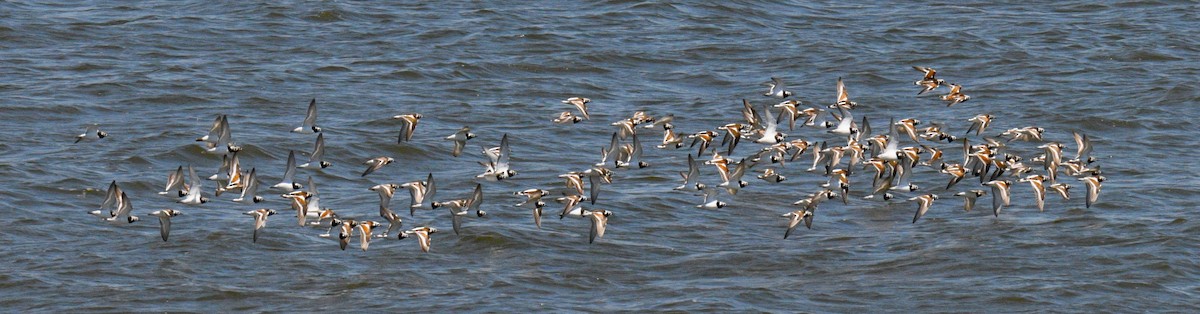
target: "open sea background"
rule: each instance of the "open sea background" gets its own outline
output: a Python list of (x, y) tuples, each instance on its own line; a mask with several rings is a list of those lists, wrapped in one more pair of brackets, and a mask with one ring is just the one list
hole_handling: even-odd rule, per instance
[[(1051, 310), (1077, 312), (1200, 311), (1200, 221), (1193, 213), (1200, 203), (1193, 155), (1197, 142), (1200, 7), (1191, 1), (1062, 1), (1041, 5), (996, 1), (857, 4), (835, 2), (724, 1), (719, 4), (665, 3), (639, 1), (397, 4), (341, 1), (145, 1), (134, 3), (46, 1), (35, 3), (0, 1), (0, 121), (0, 305), (5, 311), (29, 312), (417, 310), (448, 312), (616, 311), (635, 310), (826, 312), (896, 311), (1018, 312)], [(965, 213), (952, 193), (978, 187), (972, 177), (944, 192), (945, 176), (921, 167), (913, 178), (922, 189), (887, 202), (861, 199), (871, 179), (865, 170), (853, 175), (850, 204), (823, 202), (813, 227), (782, 240), (789, 204), (818, 189), (823, 177), (806, 171), (810, 156), (779, 169), (790, 180), (774, 185), (754, 178), (723, 210), (697, 210), (700, 197), (673, 190), (689, 150), (654, 150), (662, 132), (641, 132), (650, 168), (618, 171), (595, 207), (613, 211), (607, 235), (588, 245), (588, 221), (553, 217), (561, 207), (551, 201), (540, 231), (512, 191), (538, 187), (562, 191), (557, 174), (588, 168), (615, 128), (607, 124), (643, 109), (653, 116), (675, 113), (677, 131), (688, 134), (738, 120), (743, 97), (758, 105), (778, 102), (761, 95), (770, 76), (780, 76), (807, 104), (832, 104), (838, 76), (879, 133), (891, 117), (942, 123), (957, 136), (966, 130), (969, 116), (990, 112), (998, 117), (987, 133), (1036, 124), (1074, 155), (1071, 129), (1089, 134), (1107, 179), (1097, 205), (1084, 209), (1084, 186), (1071, 178), (1073, 200), (1048, 195), (1045, 213), (1036, 211), (1028, 184), (1016, 184), (1011, 205), (996, 219), (986, 207)], [(233, 203), (227, 194), (195, 207), (155, 194), (178, 165), (194, 165), (203, 177), (215, 172), (221, 157), (205, 154), (193, 139), (205, 134), (216, 114), (228, 114), (244, 168), (256, 168), (263, 185), (278, 183), (289, 150), (310, 151), (315, 136), (289, 133), (303, 118), (308, 99), (316, 97), (332, 168), (299, 171), (298, 180), (313, 176), (325, 205), (348, 217), (379, 220), (373, 184), (411, 182), (435, 174), (441, 199), (467, 197), (481, 171), (479, 145), (497, 146), (502, 133), (510, 134), (516, 178), (485, 184), (487, 219), (467, 219), (462, 237), (454, 235), (444, 211), (421, 211), (404, 222), (405, 229), (428, 224), (441, 229), (424, 255), (413, 240), (377, 239), (365, 253), (354, 243), (344, 252), (315, 228), (297, 227), (278, 192), (259, 190), (268, 200), (255, 206)], [(973, 100), (948, 108), (934, 95), (916, 97), (914, 65), (935, 67), (946, 81), (960, 83)], [(141, 222), (115, 227), (86, 214), (98, 207), (110, 180), (116, 180), (130, 196)], [(590, 97), (592, 119), (573, 126), (550, 123), (571, 96)], [(424, 114), (412, 143), (395, 143), (400, 124), (389, 116), (412, 112)], [(462, 157), (452, 158), (445, 137), (466, 124), (478, 134)], [(262, 207), (278, 209), (258, 243), (251, 243), (252, 219), (241, 212)], [(170, 242), (160, 241), (152, 209), (179, 208)], [(917, 225), (909, 223), (916, 205), (904, 199), (930, 191), (943, 196)], [(73, 138), (89, 123), (99, 123), (111, 137), (72, 145)], [(399, 161), (363, 179), (361, 161), (384, 154)], [(833, 140), (823, 129), (803, 128), (788, 132), (790, 139)], [(1012, 150), (1032, 158), (1039, 143), (1015, 142)], [(392, 205), (399, 210), (408, 203), (408, 191), (399, 191)], [(735, 160), (762, 145), (742, 141)], [(705, 166), (702, 182), (719, 183), (712, 166)], [(956, 144), (938, 144), (956, 161)]]

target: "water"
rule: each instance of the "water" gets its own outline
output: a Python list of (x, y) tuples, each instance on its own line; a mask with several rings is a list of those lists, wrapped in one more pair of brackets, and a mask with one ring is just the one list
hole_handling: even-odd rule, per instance
[[(416, 3), (391, 6), (358, 2), (229, 3), (150, 1), (139, 4), (0, 3), (0, 161), (0, 207), (7, 213), (0, 221), (0, 304), (13, 311), (313, 311), (329, 309), (480, 311), (738, 310), (844, 312), (931, 309), (962, 311), (1197, 311), (1200, 271), (1195, 258), (1200, 227), (1187, 211), (1197, 207), (1196, 168), (1189, 162), (1197, 116), (1197, 5), (1167, 1), (1104, 3), (1075, 1), (1044, 5), (976, 3), (880, 4), (743, 2), (709, 5), (615, 1), (581, 4)], [(1070, 143), (1071, 129), (1089, 134), (1107, 178), (1098, 205), (1084, 209), (1082, 184), (1072, 181), (1073, 201), (1048, 196), (1046, 212), (1036, 212), (1028, 185), (1016, 185), (1012, 205), (997, 219), (986, 209), (964, 212), (951, 193), (974, 187), (972, 178), (945, 192), (943, 175), (922, 167), (913, 178), (923, 189), (887, 203), (857, 199), (822, 204), (813, 228), (781, 239), (790, 203), (815, 190), (824, 177), (804, 171), (807, 161), (779, 168), (790, 180), (774, 185), (755, 179), (722, 210), (698, 210), (699, 197), (674, 190), (688, 150), (652, 150), (662, 133), (642, 132), (651, 168), (618, 171), (595, 207), (614, 211), (607, 235), (588, 246), (586, 221), (548, 217), (539, 231), (511, 192), (534, 187), (563, 190), (557, 174), (588, 168), (615, 129), (607, 124), (643, 109), (652, 115), (675, 113), (677, 130), (690, 133), (740, 120), (741, 98), (766, 105), (761, 84), (773, 75), (784, 78), (800, 99), (823, 105), (833, 101), (835, 80), (841, 76), (878, 133), (891, 117), (943, 123), (954, 134), (966, 129), (969, 116), (987, 112), (999, 116), (988, 132), (1033, 125), (1046, 127), (1048, 140)], [(256, 206), (233, 203), (225, 195), (201, 206), (184, 206), (154, 193), (174, 167), (191, 164), (204, 176), (215, 172), (220, 157), (204, 154), (192, 139), (205, 134), (214, 115), (228, 113), (245, 168), (256, 167), (265, 186), (279, 181), (288, 150), (309, 151), (315, 136), (290, 133), (310, 98), (317, 97), (332, 167), (323, 171), (300, 170), (298, 178), (315, 177), (325, 205), (348, 217), (378, 220), (373, 184), (419, 180), (432, 171), (439, 181), (439, 199), (467, 197), (481, 168), (478, 145), (497, 145), (502, 134), (510, 134), (516, 178), (484, 183), (486, 219), (467, 219), (463, 236), (454, 236), (444, 211), (424, 211), (404, 220), (406, 228), (429, 224), (439, 228), (430, 254), (421, 254), (414, 241), (376, 240), (369, 251), (338, 250), (335, 242), (315, 236), (324, 230), (295, 227), (276, 191)], [(915, 97), (913, 65), (932, 66), (948, 81), (961, 83), (973, 100), (948, 108), (932, 97)], [(119, 181), (144, 221), (122, 227), (102, 223), (85, 213), (99, 205), (109, 180)], [(591, 97), (592, 120), (572, 126), (550, 124), (569, 96)], [(462, 157), (452, 158), (443, 138), (466, 124), (479, 133)], [(411, 112), (424, 114), (412, 143), (395, 144), (400, 125), (388, 116)], [(251, 243), (251, 218), (240, 213), (261, 207), (278, 209), (258, 243)], [(944, 196), (917, 225), (909, 223), (916, 204), (902, 200), (928, 191)], [(179, 208), (170, 242), (161, 242), (151, 210)], [(88, 123), (99, 123), (111, 136), (98, 142), (71, 143)], [(361, 160), (385, 154), (399, 161), (363, 179)], [(788, 131), (790, 138), (832, 140), (822, 129)], [(870, 177), (862, 171), (852, 177), (853, 195), (863, 196)], [(1013, 151), (1032, 157), (1038, 143), (1016, 143)], [(716, 185), (715, 171), (705, 166), (702, 180)], [(734, 159), (758, 146), (744, 141)], [(408, 204), (407, 193), (401, 190), (392, 206)]]

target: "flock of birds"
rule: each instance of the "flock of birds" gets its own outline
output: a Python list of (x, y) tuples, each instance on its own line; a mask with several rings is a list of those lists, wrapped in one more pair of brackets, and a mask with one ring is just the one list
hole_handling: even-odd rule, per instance
[[(686, 171), (680, 173), (684, 182), (673, 190), (695, 192), (704, 198), (696, 208), (717, 209), (728, 205), (720, 199), (723, 192), (731, 197), (750, 184), (742, 178), (749, 172), (770, 185), (786, 181), (782, 168), (807, 153), (813, 160), (807, 171), (826, 177), (818, 189), (793, 203), (800, 208), (781, 215), (787, 219), (785, 239), (802, 223), (810, 230), (819, 203), (837, 198), (847, 205), (853, 190), (864, 199), (893, 200), (893, 192), (915, 192), (923, 189), (911, 182), (913, 174), (924, 169), (944, 175), (946, 187), (924, 188), (925, 193), (907, 199), (917, 204), (912, 223), (916, 223), (940, 197), (935, 191), (949, 191), (967, 177), (978, 178), (980, 185), (991, 189), (969, 189), (952, 194), (965, 200), (963, 209), (969, 212), (979, 198), (991, 193), (993, 215), (998, 217), (1003, 207), (1009, 206), (1015, 182), (1028, 183), (1039, 210), (1043, 210), (1047, 189), (1070, 201), (1070, 181), (1082, 182), (1086, 190), (1086, 208), (1096, 202), (1104, 179), (1092, 153), (1092, 147), (1087, 135), (1073, 131), (1075, 150), (1073, 158), (1064, 157), (1065, 144), (1044, 141), (1038, 155), (1025, 159), (1008, 147), (1013, 141), (1042, 142), (1045, 129), (1034, 126), (1009, 129), (995, 136), (983, 136), (995, 117), (984, 113), (966, 120), (972, 124), (962, 136), (953, 135), (941, 125), (910, 118), (889, 120), (886, 133), (874, 134), (866, 116), (856, 122), (852, 112), (859, 105), (851, 99), (841, 78), (836, 83), (836, 101), (826, 106), (812, 106), (794, 98), (780, 78), (771, 78), (764, 96), (784, 100), (774, 105), (755, 106), (743, 99), (742, 120), (685, 135), (675, 131), (673, 114), (653, 118), (642, 111), (610, 124), (616, 128), (609, 145), (603, 148), (598, 163), (557, 176), (565, 183), (554, 193), (539, 187), (511, 193), (523, 199), (516, 207), (532, 207), (534, 223), (540, 228), (546, 196), (563, 205), (558, 218), (583, 218), (591, 221), (589, 243), (603, 237), (611, 211), (591, 207), (597, 203), (602, 184), (612, 184), (614, 170), (648, 168), (638, 130), (661, 130), (663, 137), (657, 149), (678, 150), (689, 142)], [(410, 191), (410, 218), (421, 210), (447, 208), (455, 234), (461, 233), (464, 218), (484, 217), (482, 183), (466, 198), (437, 200), (437, 185), (431, 172), (424, 181), (378, 184), (369, 189), (379, 194), (379, 214), (389, 227), (377, 235), (381, 221), (345, 218), (319, 204), (320, 196), (311, 176), (304, 185), (296, 180), (297, 170), (316, 171), (333, 166), (324, 156), (324, 134), (318, 124), (316, 99), (310, 101), (304, 121), (290, 132), (316, 135), (314, 147), (307, 154), (307, 162), (297, 165), (296, 151), (290, 151), (281, 181), (267, 188), (285, 193), (280, 196), (288, 200), (299, 225), (326, 229), (319, 237), (333, 237), (334, 228), (342, 251), (357, 234), (361, 249), (366, 251), (372, 238), (417, 238), (420, 248), (428, 253), (436, 227), (422, 226), (401, 231), (402, 216), (391, 209), (391, 199), (399, 189)], [(237, 192), (234, 202), (253, 204), (264, 201), (255, 169), (242, 168), (227, 116), (218, 114), (207, 135), (198, 138), (207, 153), (223, 156), (220, 169), (206, 179), (217, 182), (214, 197)], [(193, 166), (180, 166), (169, 174), (161, 195), (179, 198), (179, 204), (198, 205), (210, 201)], [(481, 147), (483, 172), (474, 178), (485, 181), (505, 180), (518, 174), (510, 167), (510, 144), (506, 133), (497, 147)], [(112, 180), (100, 208), (90, 213), (116, 224), (137, 222), (130, 197)], [(553, 123), (574, 124), (589, 120), (588, 98), (574, 97), (561, 101), (577, 110), (561, 112)], [(948, 84), (930, 67), (912, 67), (925, 75), (913, 84), (921, 87), (918, 96)], [(412, 113), (393, 116), (402, 123), (397, 142), (412, 141), (422, 115)], [(454, 144), (451, 155), (458, 158), (474, 135), (467, 126), (444, 138)], [(262, 208), (244, 213), (253, 217), (253, 242), (257, 240), (269, 217), (278, 213), (275, 209)], [(174, 208), (149, 212), (159, 219), (162, 241), (169, 239), (172, 218), (184, 213)], [(781, 129), (785, 124), (791, 133), (800, 128), (823, 128), (825, 140), (790, 139)], [(948, 107), (972, 99), (956, 84), (949, 84), (950, 92), (939, 97)], [(382, 156), (365, 161), (364, 177), (396, 161), (392, 157)], [(852, 190), (850, 178), (861, 170), (871, 175), (871, 185)], [(108, 135), (93, 124), (74, 141), (99, 140)], [(701, 167), (713, 166), (721, 180), (715, 185), (702, 183)], [(732, 159), (743, 139), (758, 144), (743, 157)], [(943, 154), (943, 147), (961, 148), (961, 161)], [(821, 120), (827, 108), (833, 119)], [(1060, 173), (1076, 180), (1061, 180)], [(907, 140), (912, 145), (900, 147)]]

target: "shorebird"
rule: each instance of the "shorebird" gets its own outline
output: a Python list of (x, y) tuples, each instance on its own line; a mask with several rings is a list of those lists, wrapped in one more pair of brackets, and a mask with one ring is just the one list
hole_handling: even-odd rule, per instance
[(403, 125), (399, 133), (397, 143), (406, 142), (411, 141), (417, 125), (422, 116), (421, 114), (405, 114), (393, 116), (392, 119), (402, 120)]
[(572, 97), (562, 101), (562, 103), (572, 105), (580, 111), (580, 115), (585, 119), (591, 119), (586, 105), (592, 101), (588, 98), (576, 97)]
[(295, 152), (290, 150), (283, 177), (280, 182), (270, 188), (287, 192), (303, 188), (303, 186), (295, 181), (296, 163)]
[(168, 241), (171, 225), (170, 217), (175, 217), (183, 213), (177, 210), (169, 209), (165, 209), (151, 212), (150, 214), (159, 218), (160, 226), (160, 235), (163, 241)]
[(314, 145), (314, 148), (310, 154), (309, 162), (298, 166), (299, 168), (316, 169), (322, 169), (331, 166), (331, 163), (323, 159), (325, 143), (324, 142), (323, 132), (318, 135)]
[(913, 66), (915, 70), (925, 73), (922, 79), (914, 82), (914, 85), (922, 86), (922, 90), (916, 94), (919, 95), (931, 91), (935, 89), (945, 82), (944, 80), (936, 78), (936, 70), (932, 68), (927, 67)]
[(248, 175), (243, 178), (244, 184), (240, 197), (234, 199), (231, 201), (250, 204), (262, 202), (265, 199), (261, 196), (257, 196), (257, 192), (259, 185), (256, 175), (256, 171), (253, 167)]
[(99, 130), (98, 124), (91, 124), (86, 127), (85, 132), (76, 136), (74, 143), (78, 143), (84, 140), (96, 140), (104, 138), (108, 135), (106, 132)]
[(243, 214), (253, 216), (255, 220), (254, 225), (253, 242), (256, 242), (259, 237), (259, 230), (264, 228), (266, 224), (267, 217), (276, 213), (276, 210), (266, 209), (264, 208), (246, 212)]
[(956, 193), (955, 196), (964, 197), (965, 202), (964, 205), (964, 211), (970, 212), (970, 211), (974, 206), (978, 197), (981, 197), (987, 193), (983, 190), (974, 189), (972, 190)]
[(764, 83), (765, 86), (768, 86), (768, 91), (762, 95), (777, 98), (786, 98), (794, 94), (790, 91), (784, 90), (785, 86), (781, 79), (777, 77), (771, 77), (771, 82)]
[(1003, 206), (1009, 205), (1010, 201), (1010, 193), (1011, 181), (992, 180), (982, 184), (992, 188), (993, 205), (992, 207), (994, 215), (997, 217)]
[(554, 123), (561, 124), (570, 123), (574, 124), (584, 120), (582, 117), (574, 115), (569, 111), (564, 111), (559, 114), (559, 116), (553, 120)]
[(464, 126), (453, 134), (445, 138), (445, 140), (453, 141), (455, 146), (452, 152), (452, 156), (456, 157), (460, 156), (465, 146), (467, 141), (476, 137), (475, 134), (470, 132), (471, 130), (469, 126)]
[(162, 192), (158, 192), (159, 195), (163, 195), (172, 194), (169, 192), (176, 191), (177, 196), (181, 197), (185, 196), (187, 189), (184, 182), (185, 178), (182, 166), (178, 166), (176, 170), (169, 173), (167, 183)]
[(837, 101), (833, 105), (829, 106), (830, 109), (837, 107), (848, 109), (853, 109), (858, 106), (856, 102), (851, 101), (845, 86), (841, 77), (839, 77), (837, 81)]
[(1077, 179), (1080, 181), (1083, 181), (1087, 189), (1087, 193), (1086, 206), (1088, 208), (1097, 201), (1101, 188), (1101, 183), (1107, 179), (1103, 176), (1097, 175), (1093, 175)]
[(317, 107), (314, 97), (310, 102), (307, 109), (305, 118), (303, 121), (301, 126), (295, 128), (290, 132), (299, 133), (304, 133), (308, 134), (321, 132), (322, 129), (315, 124), (317, 116)]
[(422, 227), (419, 227), (403, 232), (399, 234), (399, 239), (404, 239), (410, 236), (416, 236), (420, 247), (423, 252), (428, 253), (430, 249), (431, 245), (431, 240), (430, 235), (438, 232), (438, 229), (426, 226)]
[(208, 202), (208, 198), (203, 196), (201, 192), (201, 182), (193, 167), (189, 165), (188, 172), (189, 170), (189, 176), (188, 191), (186, 197), (177, 202), (190, 205), (196, 205)]
[(363, 177), (395, 161), (393, 158), (385, 156), (381, 156), (362, 162), (369, 167), (360, 175)]
[(583, 214), (591, 218), (591, 230), (589, 236), (589, 244), (594, 242), (595, 239), (603, 236), (605, 232), (608, 219), (612, 214), (609, 210), (592, 210)]
[(785, 217), (789, 218), (788, 226), (783, 238), (786, 240), (796, 227), (802, 222), (803, 222), (807, 229), (811, 229), (814, 214), (812, 210), (806, 209), (802, 209), (794, 211), (781, 215)]
[(416, 209), (420, 208), (427, 209), (432, 209), (432, 201), (436, 194), (436, 184), (432, 175), (432, 173), (429, 173), (425, 181), (413, 181), (405, 183), (399, 185), (400, 188), (408, 189), (410, 193), (410, 217), (414, 215)]
[(941, 100), (948, 101), (947, 107), (969, 100), (971, 97), (967, 95), (961, 93), (961, 86), (957, 84), (950, 84), (951, 89), (949, 93), (946, 95), (941, 96)]
[(914, 216), (912, 223), (916, 223), (918, 219), (922, 217), (926, 213), (933, 202), (933, 201), (938, 199), (938, 195), (934, 194), (926, 194), (915, 197), (908, 199), (918, 201), (919, 206)]

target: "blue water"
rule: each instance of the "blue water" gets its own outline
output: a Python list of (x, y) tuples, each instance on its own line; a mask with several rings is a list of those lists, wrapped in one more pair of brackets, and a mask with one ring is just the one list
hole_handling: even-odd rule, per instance
[[(1196, 312), (1200, 268), (1195, 259), (1200, 228), (1190, 211), (1200, 205), (1190, 155), (1197, 126), (1197, 5), (1188, 2), (926, 3), (883, 4), (740, 2), (709, 4), (614, 1), (572, 4), (309, 2), (226, 3), (158, 1), (123, 4), (46, 1), (41, 3), (0, 3), (0, 173), (0, 225), (0, 305), (17, 312), (429, 310), (531, 312), (646, 310), (807, 312), (958, 311)], [(834, 82), (840, 77), (878, 135), (890, 118), (916, 118), (961, 135), (971, 116), (989, 112), (997, 117), (987, 134), (1029, 125), (1046, 128), (1045, 140), (1063, 142), (1074, 156), (1071, 130), (1089, 134), (1106, 179), (1098, 203), (1085, 209), (1083, 184), (1070, 178), (1072, 201), (1048, 194), (1045, 212), (1038, 212), (1027, 183), (1014, 186), (1012, 204), (995, 218), (986, 207), (965, 213), (952, 193), (982, 187), (971, 177), (946, 192), (945, 176), (922, 166), (912, 178), (922, 189), (886, 201), (861, 199), (871, 184), (867, 170), (852, 174), (849, 204), (822, 202), (811, 230), (801, 228), (782, 240), (791, 203), (818, 189), (828, 178), (807, 170), (811, 156), (775, 169), (789, 178), (776, 185), (752, 178), (737, 196), (720, 195), (730, 206), (717, 210), (695, 209), (702, 197), (675, 190), (689, 150), (657, 150), (660, 131), (639, 130), (650, 168), (618, 170), (593, 208), (613, 211), (605, 236), (588, 245), (588, 221), (556, 218), (561, 205), (551, 202), (540, 230), (512, 192), (533, 187), (565, 192), (559, 173), (587, 170), (616, 128), (608, 125), (641, 109), (654, 116), (674, 113), (676, 130), (686, 135), (741, 120), (741, 98), (759, 106), (779, 101), (761, 96), (770, 77), (781, 77), (804, 103), (819, 107), (834, 102)], [(246, 206), (211, 194), (214, 182), (204, 182), (208, 204), (189, 206), (158, 194), (170, 170), (192, 164), (203, 177), (216, 172), (221, 157), (204, 153), (194, 139), (205, 134), (216, 114), (228, 115), (244, 168), (255, 168), (264, 186), (279, 182), (288, 150), (309, 151), (316, 136), (293, 133), (310, 98), (317, 98), (331, 168), (299, 171), (298, 179), (315, 178), (323, 204), (346, 218), (380, 221), (372, 185), (438, 178), (438, 200), (468, 197), (481, 171), (479, 145), (496, 146), (504, 133), (511, 137), (515, 178), (483, 182), (488, 218), (467, 218), (462, 235), (454, 235), (445, 211), (420, 211), (404, 220), (405, 229), (426, 225), (440, 228), (427, 255), (412, 240), (376, 239), (366, 253), (317, 236), (325, 230), (297, 226), (280, 192), (260, 190), (268, 201)], [(935, 95), (916, 97), (914, 65), (935, 67), (939, 77), (962, 85), (972, 100), (947, 108)], [(128, 225), (108, 225), (86, 213), (99, 206), (112, 179), (128, 193), (142, 221)], [(572, 96), (591, 97), (591, 119), (571, 126), (551, 123)], [(461, 158), (451, 157), (447, 136), (466, 124), (478, 134)], [(241, 213), (255, 208), (277, 209), (257, 243), (251, 243), (252, 219)], [(152, 210), (179, 208), (169, 243), (160, 240)], [(413, 142), (396, 144), (400, 124), (391, 115), (422, 113)], [(905, 199), (927, 192), (943, 196), (917, 224), (910, 223), (916, 204)], [(823, 128), (785, 130), (789, 139), (835, 141)], [(363, 159), (390, 155), (398, 162), (362, 178)], [(95, 122), (111, 136), (75, 144), (73, 136)], [(1029, 159), (1040, 152), (1036, 142), (1013, 142), (1008, 149)], [(741, 159), (764, 145), (743, 141), (731, 158)], [(720, 181), (712, 165), (702, 167), (702, 181), (713, 186)], [(949, 161), (958, 159), (957, 144), (925, 144), (943, 148)], [(392, 207), (408, 204), (408, 191), (398, 191)]]

